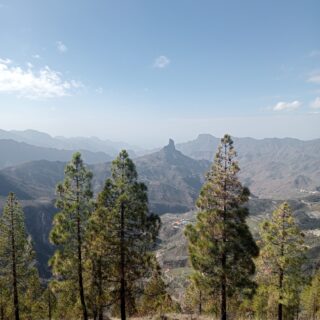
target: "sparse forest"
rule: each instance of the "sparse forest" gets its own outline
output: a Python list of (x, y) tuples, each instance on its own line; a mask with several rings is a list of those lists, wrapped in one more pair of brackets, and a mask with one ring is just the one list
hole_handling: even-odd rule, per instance
[(236, 148), (231, 137), (226, 134), (221, 140), (195, 205), (195, 223), (187, 222), (183, 230), (188, 244), (189, 263), (182, 296), (177, 296), (172, 289), (172, 281), (158, 259), (156, 251), (159, 244), (159, 233), (161, 229), (161, 216), (152, 213), (148, 201), (148, 187), (139, 178), (136, 168), (127, 151), (121, 151), (111, 165), (111, 173), (100, 190), (93, 190), (92, 183), (93, 175), (79, 153), (75, 153), (65, 168), (63, 180), (56, 187), (56, 206), (58, 210), (54, 218), (49, 238), (55, 250), (49, 262), (52, 275), (50, 279), (40, 277), (32, 239), (26, 231), (24, 212), (15, 194), (9, 193), (0, 221), (0, 320), (81, 319), (85, 320), (122, 319), (242, 319), (313, 320), (320, 319), (320, 272), (315, 265), (309, 266), (307, 257), (310, 249), (303, 233), (294, 217), (289, 203), (284, 202), (269, 216), (264, 218), (255, 233), (247, 222), (250, 212), (247, 204), (251, 196), (249, 189), (240, 183)]

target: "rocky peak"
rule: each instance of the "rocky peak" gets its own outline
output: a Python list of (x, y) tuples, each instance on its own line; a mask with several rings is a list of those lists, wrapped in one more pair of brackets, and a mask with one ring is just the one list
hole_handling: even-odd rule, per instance
[(167, 152), (171, 153), (175, 151), (176, 151), (175, 144), (174, 140), (173, 139), (169, 139), (169, 141), (168, 145), (164, 147), (164, 150)]

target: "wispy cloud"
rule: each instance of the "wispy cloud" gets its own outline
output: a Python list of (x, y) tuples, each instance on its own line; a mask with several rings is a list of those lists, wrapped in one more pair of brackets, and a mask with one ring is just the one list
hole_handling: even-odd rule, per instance
[(40, 59), (42, 57), (38, 54), (34, 54), (33, 56), (32, 54), (32, 58), (36, 59)]
[(320, 72), (318, 71), (319, 72), (314, 72), (311, 74), (310, 75), (307, 80), (307, 81), (311, 83), (320, 84)]
[(95, 89), (96, 93), (101, 94), (102, 94), (104, 90), (103, 89), (102, 87), (99, 87)]
[(4, 59), (0, 58), (0, 64), (11, 64), (12, 62), (13, 61), (7, 58)]
[(64, 53), (67, 52), (68, 48), (67, 47), (63, 42), (59, 41), (57, 41), (56, 44), (57, 49), (60, 53)]
[(310, 103), (310, 107), (313, 109), (320, 109), (320, 97), (316, 97), (315, 100)]
[(300, 101), (296, 100), (295, 101), (289, 102), (279, 102), (271, 108), (275, 111), (290, 111), (298, 109), (302, 104)]
[(46, 66), (35, 72), (31, 64), (27, 64), (27, 68), (24, 69), (18, 66), (14, 66), (10, 59), (0, 59), (0, 93), (16, 94), (20, 97), (23, 97), (31, 99), (44, 99), (67, 96), (71, 94), (76, 89), (83, 87), (81, 83), (74, 80), (64, 80), (61, 73), (53, 70), (50, 67)]
[(313, 57), (320, 56), (320, 50), (313, 50), (309, 53), (309, 57)]
[(155, 67), (153, 68), (157, 68), (162, 69), (168, 66), (171, 62), (169, 58), (163, 55), (162, 55), (158, 57), (157, 57), (154, 62), (153, 66)]

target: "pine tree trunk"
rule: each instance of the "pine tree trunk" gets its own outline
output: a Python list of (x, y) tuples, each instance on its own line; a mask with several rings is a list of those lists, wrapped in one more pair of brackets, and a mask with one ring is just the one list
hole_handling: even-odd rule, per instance
[(2, 304), (1, 307), (0, 311), (1, 309), (0, 314), (1, 320), (4, 320), (4, 308)]
[[(225, 276), (226, 268), (226, 254), (225, 250), (226, 238), (225, 223), (226, 225), (227, 207), (226, 202), (227, 182), (225, 178), (224, 181), (224, 186), (223, 207), (223, 229), (222, 233), (223, 249), (221, 260), (222, 275), (221, 280), (221, 304), (220, 308), (221, 316), (221, 320), (226, 320), (227, 318), (227, 303), (226, 298), (227, 300), (226, 293), (226, 274)], [(226, 174), (227, 170), (227, 148), (225, 144), (224, 146), (224, 171)]]
[(103, 299), (102, 294), (103, 296), (102, 283), (102, 279), (101, 258), (100, 258), (98, 262), (98, 292), (99, 296), (98, 313), (98, 320), (103, 320), (103, 307), (102, 303)]
[(282, 293), (283, 279), (283, 271), (284, 270), (280, 269), (279, 278), (279, 289), (280, 293), (279, 298), (280, 302), (278, 304), (278, 320), (282, 320), (283, 318), (283, 305), (281, 301), (282, 300), (282, 296), (281, 291)]
[(199, 290), (199, 308), (198, 312), (199, 310), (199, 315), (203, 314), (202, 313), (202, 292), (203, 291)]
[[(226, 320), (227, 318), (227, 309), (226, 304), (227, 306), (226, 295), (226, 282), (225, 275), (223, 275), (221, 281), (221, 307), (220, 305), (221, 320)], [(225, 253), (222, 258), (222, 262), (223, 270), (225, 270)]]
[[(283, 280), (284, 272), (282, 268), (280, 268), (279, 271), (279, 294), (278, 313), (278, 320), (282, 320), (283, 316), (282, 292), (283, 284)], [(284, 255), (284, 243), (283, 245), (284, 239), (284, 214), (282, 214), (282, 239), (280, 250), (280, 256), (283, 257)]]
[(87, 308), (86, 307), (84, 294), (83, 279), (82, 259), (82, 252), (81, 243), (82, 245), (81, 236), (80, 223), (80, 219), (78, 216), (77, 223), (77, 230), (78, 236), (77, 234), (78, 242), (78, 274), (79, 288), (80, 298), (83, 314), (83, 318), (84, 320), (88, 320)]
[(51, 294), (49, 290), (48, 292), (48, 319), (51, 320), (52, 318), (52, 314), (51, 307), (52, 309), (51, 304)]
[(283, 312), (282, 307), (283, 307), (281, 302), (280, 304), (279, 302), (278, 307), (278, 320), (282, 320), (282, 310)]
[(121, 254), (120, 261), (120, 275), (121, 279), (120, 298), (120, 306), (121, 320), (126, 320), (126, 302), (125, 295), (126, 297), (125, 286), (125, 269), (124, 248), (124, 205), (122, 202), (121, 207), (121, 220), (120, 249), (120, 256)]
[(13, 214), (14, 216), (13, 209), (13, 205), (12, 199), (10, 199), (11, 213), (11, 240), (12, 260), (12, 267), (13, 287), (13, 296), (15, 320), (19, 320), (19, 303), (17, 285), (17, 279), (16, 262), (16, 258), (15, 237), (14, 219)]
[(82, 257), (82, 249), (81, 228), (80, 212), (79, 201), (80, 203), (79, 194), (79, 182), (77, 178), (76, 180), (77, 196), (77, 235), (78, 249), (78, 276), (79, 288), (80, 298), (83, 314), (83, 318), (84, 320), (88, 320), (87, 308), (86, 308), (84, 292), (83, 282), (83, 278)]

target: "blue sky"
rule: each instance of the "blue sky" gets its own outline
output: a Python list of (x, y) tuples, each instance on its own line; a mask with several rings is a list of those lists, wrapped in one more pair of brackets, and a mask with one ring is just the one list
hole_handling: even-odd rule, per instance
[(218, 136), (227, 131), (236, 136), (269, 137), (289, 136), (304, 139), (320, 138), (320, 2), (316, 0), (239, 1), (139, 0), (91, 0), (32, 0), (28, 1), (0, 0), (0, 127), (6, 129), (37, 129), (56, 135), (76, 136), (96, 136), (148, 146), (155, 146), (165, 143), (170, 136), (179, 141), (187, 140), (205, 132)]

